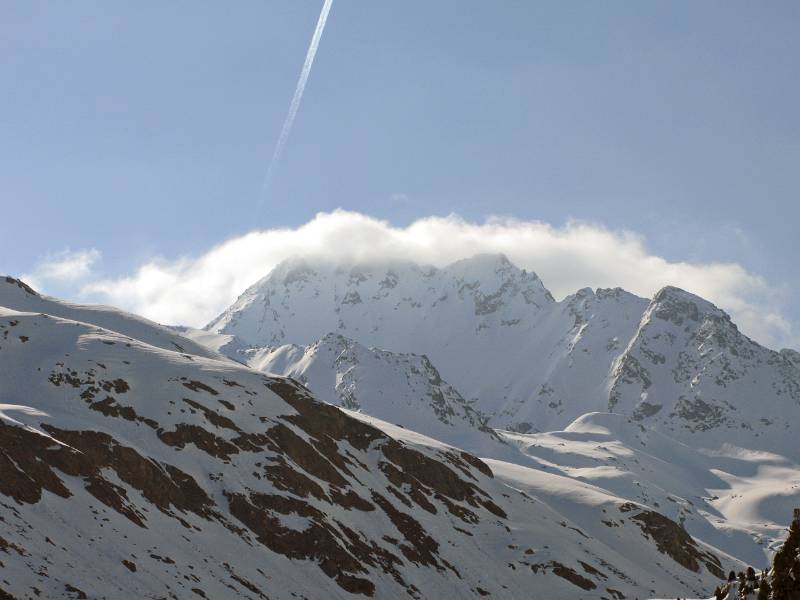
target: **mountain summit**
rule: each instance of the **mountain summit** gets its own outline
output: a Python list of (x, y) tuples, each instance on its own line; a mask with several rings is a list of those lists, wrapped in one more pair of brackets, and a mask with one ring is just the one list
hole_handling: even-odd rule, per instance
[[(293, 258), (279, 264), (267, 276), (245, 291), (235, 303), (205, 328), (210, 331), (236, 335), (242, 342), (255, 346), (276, 346), (285, 343), (310, 344), (330, 330), (373, 345), (400, 351), (419, 346), (428, 336), (433, 322), (439, 335), (455, 344), (463, 333), (470, 334), (519, 323), (531, 312), (553, 303), (553, 299), (536, 274), (515, 268), (504, 255), (479, 255), (472, 258), (456, 262), (442, 269), (401, 261), (347, 265)], [(472, 331), (462, 332), (461, 326), (472, 323)]]

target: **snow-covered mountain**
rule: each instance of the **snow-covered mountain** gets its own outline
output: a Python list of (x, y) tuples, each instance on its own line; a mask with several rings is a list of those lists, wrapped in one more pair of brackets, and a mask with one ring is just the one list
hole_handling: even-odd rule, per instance
[(743, 335), (727, 314), (710, 303), (679, 289), (667, 286), (656, 295), (643, 316), (637, 332), (622, 355), (615, 362), (609, 396), (609, 409), (631, 415), (638, 420), (684, 439), (700, 432), (701, 438), (714, 439), (726, 438), (729, 443), (749, 448), (786, 452), (794, 458), (800, 457), (794, 425), (800, 421), (800, 370), (790, 351), (777, 352), (763, 347)]
[[(331, 331), (364, 345), (397, 353), (426, 355), (445, 380), (489, 419), (492, 426), (523, 432), (561, 430), (587, 412), (620, 412), (682, 440), (701, 434), (705, 445), (747, 440), (747, 447), (783, 451), (792, 438), (789, 423), (800, 417), (800, 361), (796, 352), (768, 350), (741, 334), (726, 314), (703, 299), (669, 286), (649, 301), (621, 290), (583, 289), (557, 303), (536, 275), (516, 268), (503, 255), (480, 255), (439, 269), (406, 263), (341, 265), (293, 259), (282, 264), (245, 292), (229, 309), (207, 326), (207, 334), (227, 335), (241, 346), (273, 350), (285, 344), (312, 345)], [(282, 373), (296, 368), (283, 365)]]
[[(495, 460), (488, 465), (470, 454), (390, 423), (322, 403), (291, 379), (272, 377), (230, 360), (186, 352), (187, 341), (155, 325), (115, 311), (80, 309), (80, 319), (0, 307), (0, 598), (148, 598), (358, 598), (529, 598), (532, 589), (551, 598), (615, 598), (701, 594), (713, 589), (723, 571), (743, 564), (705, 542), (692, 538), (680, 525), (649, 506), (564, 475)], [(38, 308), (64, 311), (64, 305), (49, 299)], [(121, 331), (92, 322), (92, 316), (109, 324), (113, 316)]]
[(268, 276), (245, 292), (233, 306), (207, 327), (208, 331), (233, 335), (244, 344), (256, 347), (274, 347), (288, 343), (310, 345), (332, 331), (366, 345), (396, 352), (427, 355), (446, 380), (455, 385), (468, 400), (477, 400), (479, 409), (494, 408), (510, 390), (504, 390), (505, 382), (514, 380), (509, 376), (521, 365), (531, 364), (530, 358), (516, 352), (531, 335), (538, 319), (554, 301), (537, 276), (517, 269), (502, 257), (484, 255), (439, 269), (400, 262), (346, 268), (326, 263), (309, 263), (301, 259), (289, 260), (275, 268)]
[[(263, 279), (244, 292), (236, 303), (210, 324), (206, 329), (235, 335), (249, 345), (276, 346), (288, 343), (310, 344), (329, 331), (337, 331), (355, 339), (370, 336), (382, 347), (390, 342), (400, 350), (407, 346), (418, 346), (430, 337), (430, 330), (434, 325), (444, 344), (454, 344), (476, 333), (486, 335), (498, 327), (509, 327), (529, 319), (529, 315), (554, 301), (537, 276), (518, 269), (502, 256), (482, 255), (457, 262), (443, 269), (397, 261), (347, 267), (327, 262), (310, 262), (301, 258), (290, 259), (280, 264)], [(466, 324), (474, 324), (466, 331), (462, 330)]]

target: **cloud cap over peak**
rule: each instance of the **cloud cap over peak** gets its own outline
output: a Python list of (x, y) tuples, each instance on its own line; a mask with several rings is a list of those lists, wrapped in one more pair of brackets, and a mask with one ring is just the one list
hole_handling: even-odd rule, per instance
[(199, 257), (184, 257), (173, 260), (155, 258), (144, 263), (130, 276), (92, 281), (83, 288), (84, 293), (164, 323), (203, 326), (233, 302), (237, 296), (282, 261), (293, 256), (357, 263), (406, 259), (440, 267), (480, 253), (502, 254), (519, 267), (536, 272), (557, 299), (585, 287), (619, 287), (649, 298), (666, 285), (675, 285), (709, 300), (730, 312), (743, 331), (762, 343), (774, 347), (798, 344), (792, 326), (780, 310), (780, 290), (736, 263), (674, 262), (648, 252), (643, 237), (629, 231), (615, 231), (594, 223), (570, 221), (561, 227), (542, 222), (493, 217), (482, 223), (469, 222), (456, 215), (421, 218), (402, 228), (358, 212), (340, 210), (319, 214), (299, 227), (257, 230), (216, 245)]

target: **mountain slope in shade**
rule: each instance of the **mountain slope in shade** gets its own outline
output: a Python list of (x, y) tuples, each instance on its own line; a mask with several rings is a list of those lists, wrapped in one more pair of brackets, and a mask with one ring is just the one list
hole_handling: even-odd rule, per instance
[(224, 357), (204, 344), (196, 342), (178, 334), (172, 329), (158, 324), (142, 317), (106, 306), (72, 304), (55, 298), (41, 295), (20, 280), (9, 277), (0, 277), (0, 306), (21, 312), (42, 313), (67, 319), (96, 325), (164, 349), (210, 358), (220, 359)]
[(397, 353), (364, 346), (337, 334), (329, 334), (309, 346), (286, 345), (273, 349), (252, 350), (241, 353), (248, 365), (260, 371), (291, 377), (306, 385), (319, 399), (345, 408), (360, 411), (388, 422), (400, 424), (404, 427), (479, 455), (509, 458), (518, 454), (517, 450), (503, 442), (494, 431), (485, 424), (487, 418), (479, 412), (439, 375), (437, 370), (425, 356)]
[[(305, 389), (287, 379), (270, 377), (241, 365), (163, 349), (97, 326), (58, 317), (0, 309), (0, 558), (0, 590), (9, 598), (143, 597), (342, 598), (472, 597), (527, 598), (534, 587), (549, 598), (634, 597), (677, 590), (683, 595), (710, 589), (722, 570), (739, 564), (687, 535), (677, 524), (640, 504), (560, 478), (575, 489), (568, 502), (545, 502), (523, 489), (537, 473), (523, 467), (497, 465), (498, 476), (473, 456), (406, 430), (318, 402)], [(618, 525), (610, 529), (598, 522), (608, 512)]]

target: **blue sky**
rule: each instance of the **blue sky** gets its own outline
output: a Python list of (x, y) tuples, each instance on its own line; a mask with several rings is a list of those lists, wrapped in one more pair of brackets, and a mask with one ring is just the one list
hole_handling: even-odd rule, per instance
[[(0, 3), (0, 179), (6, 226), (0, 240), (0, 271), (16, 274), (39, 273), (66, 251), (97, 251), (83, 278), (128, 278), (146, 264), (203, 256), (218, 244), (257, 229), (300, 228), (317, 214), (341, 208), (383, 219), (401, 229), (424, 217), (457, 214), (469, 223), (482, 223), (491, 215), (541, 221), (558, 228), (575, 219), (615, 232), (626, 230), (638, 234), (647, 253), (673, 263), (735, 263), (767, 283), (770, 305), (791, 323), (800, 321), (796, 235), (800, 210), (800, 5), (796, 2), (548, 2), (459, 0), (384, 2), (335, 0), (299, 115), (267, 196), (262, 197), (261, 186), (322, 2), (289, 0), (225, 2), (10, 2)], [(51, 278), (48, 290), (80, 298), (82, 288), (65, 279)]]

